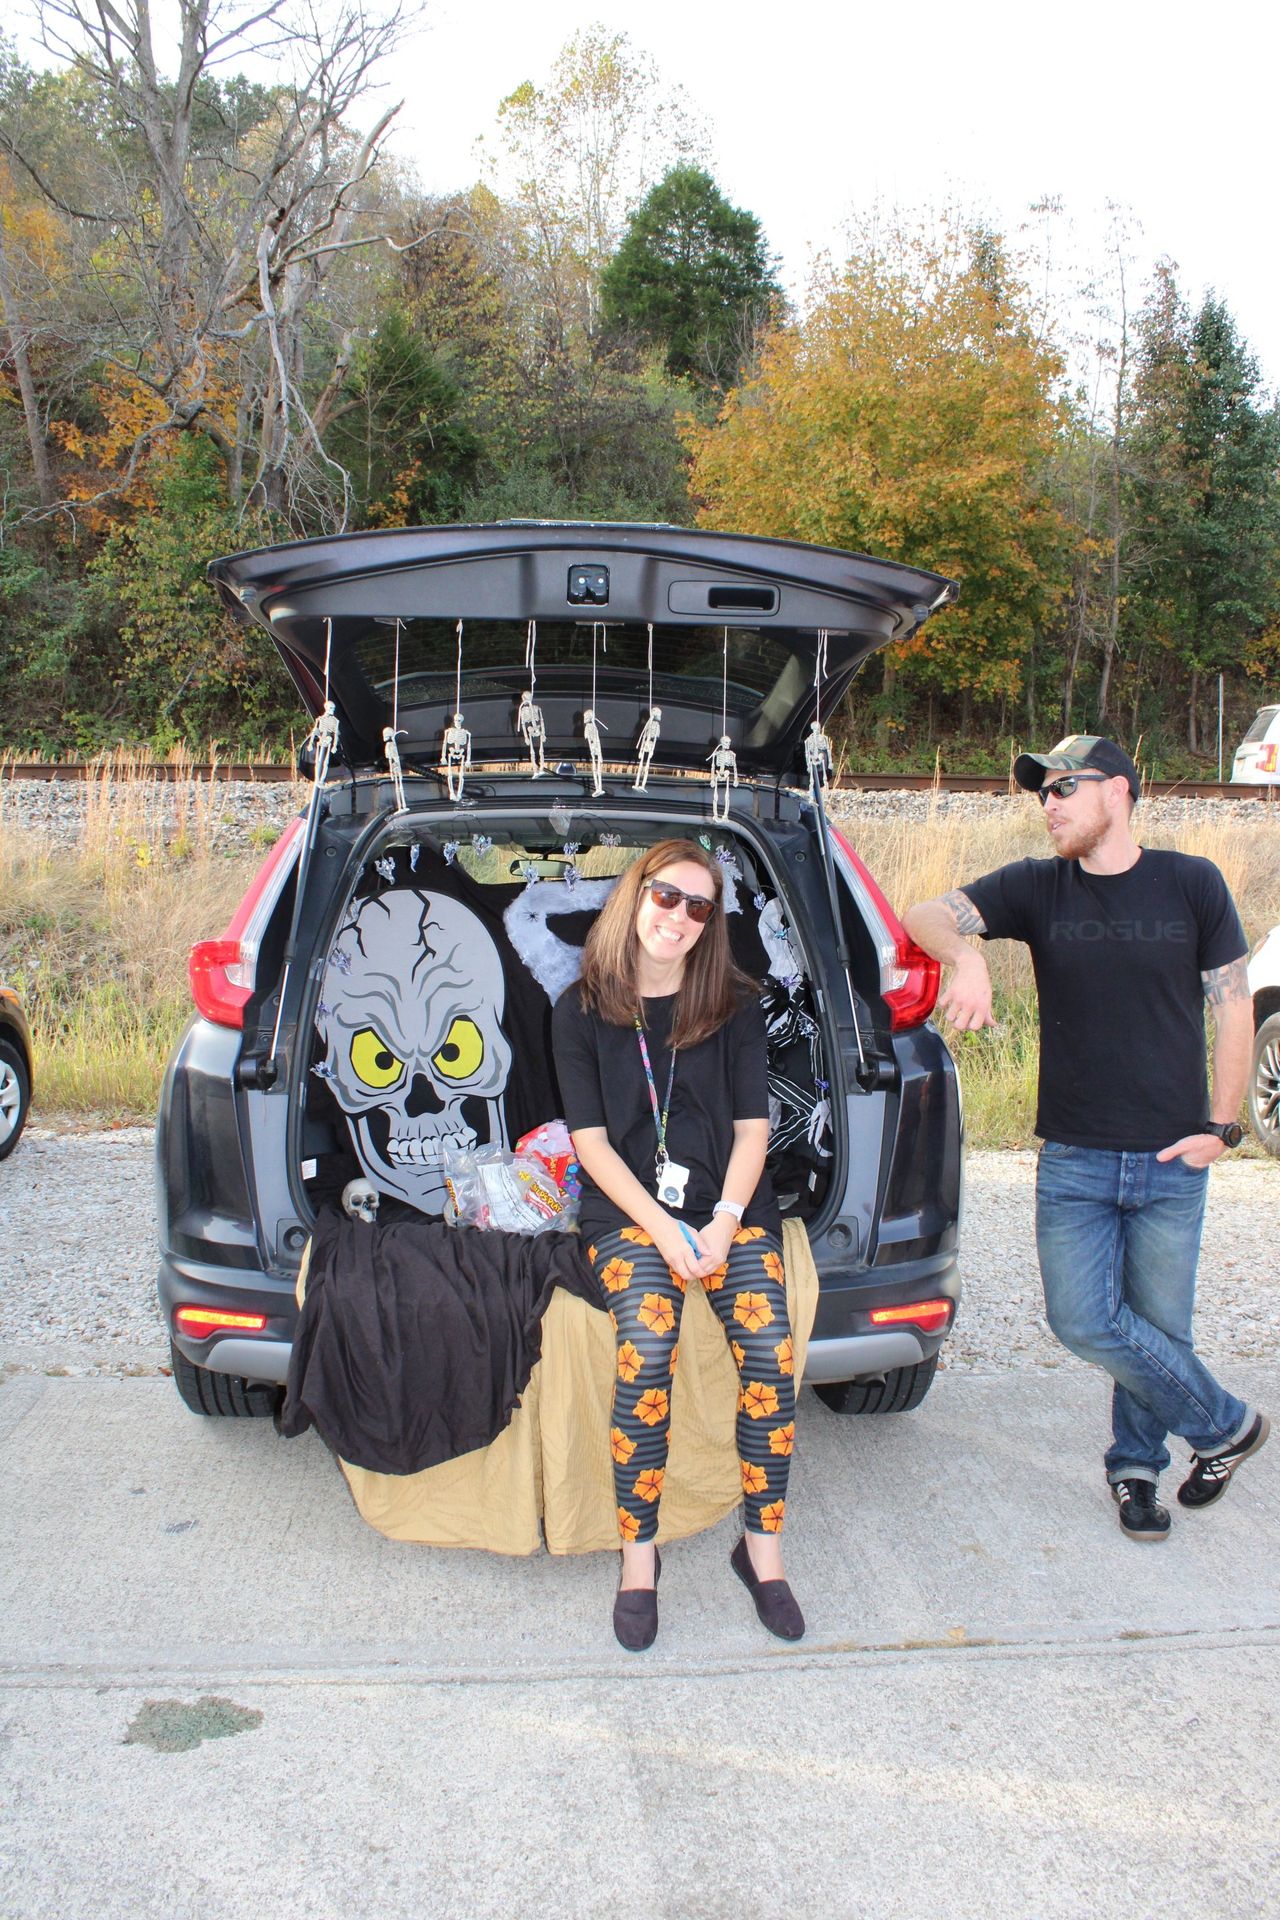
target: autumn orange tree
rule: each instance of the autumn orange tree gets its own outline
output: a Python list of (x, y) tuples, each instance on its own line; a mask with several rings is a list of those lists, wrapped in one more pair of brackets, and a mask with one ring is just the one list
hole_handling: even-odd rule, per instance
[(685, 424), (701, 523), (845, 547), (942, 571), (961, 582), (960, 605), (886, 658), (886, 688), (961, 696), (961, 707), (1010, 699), (1020, 692), (1023, 656), (1065, 586), (1065, 528), (1042, 480), (1054, 444), (1059, 363), (1037, 329), (1028, 298), (996, 236), (951, 219), (930, 230), (900, 225), (863, 235), (846, 263), (819, 268), (804, 317), (768, 336), (755, 375), (733, 392), (713, 425)]

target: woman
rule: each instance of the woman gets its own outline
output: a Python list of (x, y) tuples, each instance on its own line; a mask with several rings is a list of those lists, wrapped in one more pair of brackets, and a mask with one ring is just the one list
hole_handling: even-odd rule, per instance
[(583, 1172), (582, 1235), (617, 1331), (617, 1367), (611, 1436), (622, 1558), (613, 1629), (624, 1648), (643, 1651), (656, 1638), (659, 1556), (655, 1546), (681, 1315), (687, 1284), (701, 1283), (726, 1332), (741, 1380), (736, 1433), (744, 1487), (746, 1532), (731, 1554), (732, 1567), (751, 1593), (762, 1623), (781, 1638), (800, 1639), (805, 1623), (784, 1576), (780, 1540), (794, 1430), (794, 1381), (777, 1206), (764, 1168), (769, 1128), (764, 1024), (755, 986), (731, 959), (722, 906), (723, 870), (697, 843), (668, 839), (645, 853), (621, 878), (587, 937), (581, 979), (561, 997), (552, 1016), (555, 1059), (565, 1114)]

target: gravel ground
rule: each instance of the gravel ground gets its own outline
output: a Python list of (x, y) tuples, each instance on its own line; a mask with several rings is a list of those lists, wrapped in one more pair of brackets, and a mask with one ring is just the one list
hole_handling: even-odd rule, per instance
[[(141, 806), (152, 832), (162, 837), (177, 831), (180, 820), (188, 823), (195, 804), (207, 819), (209, 844), (215, 852), (231, 853), (261, 847), (264, 829), (281, 829), (306, 800), (307, 787), (288, 784), (135, 782), (129, 785), (130, 804)], [(69, 849), (79, 844), (90, 792), (85, 783), (0, 779), (0, 825), (38, 836), (44, 844)], [(933, 793), (929, 791), (860, 791), (850, 789), (831, 793), (828, 808), (833, 819), (927, 819), (930, 815), (978, 818), (1022, 802), (1023, 796)], [(1216, 819), (1257, 821), (1274, 817), (1254, 799), (1164, 799), (1144, 801), (1143, 821), (1173, 831), (1209, 808)]]
[[(156, 1263), (151, 1129), (77, 1133), (34, 1128), (0, 1169), (0, 1371), (108, 1375), (159, 1372), (168, 1358), (154, 1293)], [(958, 1326), (943, 1355), (946, 1366), (974, 1373), (1081, 1366), (1054, 1341), (1045, 1323), (1035, 1260), (1031, 1205), (1034, 1153), (1020, 1152), (969, 1154), (963, 1270), (965, 1293)], [(1280, 1358), (1280, 1270), (1274, 1254), (1280, 1167), (1270, 1161), (1234, 1159), (1219, 1163), (1211, 1178), (1201, 1270), (1199, 1341), (1202, 1353), (1216, 1361)]]

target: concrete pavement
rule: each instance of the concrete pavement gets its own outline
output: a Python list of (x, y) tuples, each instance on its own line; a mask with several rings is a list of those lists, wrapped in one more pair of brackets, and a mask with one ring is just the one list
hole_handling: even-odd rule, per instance
[[(1214, 1511), (1176, 1517), (1170, 1542), (1142, 1547), (1122, 1538), (1098, 1466), (1107, 1410), (1104, 1382), (1080, 1370), (993, 1376), (945, 1374), (917, 1414), (843, 1421), (802, 1395), (787, 1560), (811, 1630), (795, 1649), (766, 1637), (726, 1564), (733, 1524), (670, 1549), (663, 1568), (661, 1637), (648, 1656), (624, 1656), (610, 1637), (610, 1558), (506, 1560), (389, 1543), (363, 1525), (319, 1440), (280, 1441), (268, 1423), (199, 1421), (164, 1380), (12, 1378), (1, 1388), (0, 1909), (6, 1920), (375, 1916), (741, 1916), (748, 1908), (791, 1915), (1211, 1919), (1280, 1913), (1280, 1809), (1274, 1700), (1280, 1662), (1280, 1438), (1247, 1465)], [(1280, 1411), (1280, 1367), (1255, 1362), (1222, 1369), (1235, 1390)]]

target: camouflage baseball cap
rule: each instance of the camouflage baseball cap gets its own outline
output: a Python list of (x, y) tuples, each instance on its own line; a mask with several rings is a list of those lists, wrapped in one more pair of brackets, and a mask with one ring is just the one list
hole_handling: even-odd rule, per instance
[(1096, 736), (1073, 735), (1065, 738), (1046, 754), (1024, 753), (1015, 760), (1013, 772), (1016, 783), (1027, 791), (1038, 792), (1046, 779), (1087, 769), (1125, 778), (1134, 801), (1141, 797), (1140, 779), (1133, 760), (1123, 749), (1108, 739)]

